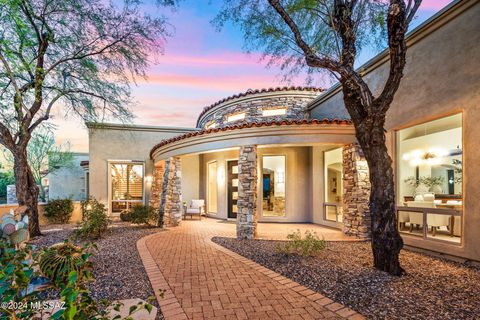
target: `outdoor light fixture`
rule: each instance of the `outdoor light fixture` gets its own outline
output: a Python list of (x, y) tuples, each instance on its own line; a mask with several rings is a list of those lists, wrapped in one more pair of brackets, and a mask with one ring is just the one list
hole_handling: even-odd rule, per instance
[(151, 175), (147, 176), (146, 175), (146, 179), (145, 177), (147, 183), (152, 183), (153, 181), (153, 176), (149, 176)]

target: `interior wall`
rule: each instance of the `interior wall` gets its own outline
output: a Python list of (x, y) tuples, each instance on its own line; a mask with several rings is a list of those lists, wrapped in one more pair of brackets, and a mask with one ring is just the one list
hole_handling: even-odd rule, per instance
[(312, 212), (309, 204), (311, 201), (311, 175), (310, 169), (311, 165), (310, 152), (310, 147), (275, 147), (267, 148), (261, 147), (258, 149), (259, 165), (258, 172), (261, 172), (262, 164), (262, 157), (265, 155), (282, 155), (286, 157), (286, 168), (285, 179), (286, 187), (285, 194), (286, 198), (285, 209), (286, 214), (284, 217), (270, 216), (264, 216), (262, 211), (262, 182), (261, 175), (259, 175), (258, 186), (257, 206), (259, 214), (259, 221), (292, 222), (312, 222)]

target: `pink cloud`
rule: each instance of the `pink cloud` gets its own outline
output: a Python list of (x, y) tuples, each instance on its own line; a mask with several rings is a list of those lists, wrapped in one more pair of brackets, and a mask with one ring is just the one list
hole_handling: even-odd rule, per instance
[(437, 11), (441, 9), (453, 1), (451, 0), (423, 0), (420, 7), (420, 11), (421, 9), (428, 10), (433, 10)]
[(213, 90), (218, 90), (232, 92), (237, 92), (249, 89), (250, 88), (260, 88), (272, 86), (275, 83), (273, 75), (242, 75), (237, 76), (233, 75), (206, 75), (200, 76), (185, 74), (153, 74), (147, 79), (147, 83), (152, 84), (192, 88), (199, 88)]

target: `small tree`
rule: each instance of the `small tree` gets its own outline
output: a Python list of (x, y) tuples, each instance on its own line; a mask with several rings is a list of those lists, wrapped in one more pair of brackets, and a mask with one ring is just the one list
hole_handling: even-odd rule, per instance
[[(77, 116), (87, 121), (100, 121), (109, 116), (122, 120), (131, 119), (131, 114), (128, 108), (130, 101), (129, 83), (137, 77), (144, 77), (150, 58), (160, 52), (166, 32), (166, 24), (163, 18), (153, 18), (142, 12), (139, 1), (116, 2), (89, 0), (0, 0), (0, 143), (12, 153), (16, 183), (16, 194), (19, 204), (28, 206), (30, 218), (30, 236), (40, 235), (37, 204), (39, 192), (33, 172), (28, 164), (27, 147), (35, 130), (49, 118), (54, 110), (62, 107), (68, 114)], [(169, 5), (173, 1), (158, 1)]]
[[(227, 0), (224, 9), (216, 19), (220, 26), (227, 20), (235, 21), (243, 28), (248, 48), (261, 48), (272, 63), (280, 63), (283, 69), (294, 73), (306, 66), (311, 75), (320, 70), (326, 70), (341, 83), (344, 104), (356, 129), (356, 137), (365, 155), (370, 171), (370, 180), (372, 187), (369, 206), (372, 218), (372, 245), (375, 267), (395, 275), (400, 275), (403, 271), (399, 262), (399, 253), (404, 244), (397, 230), (395, 206), (395, 193), (392, 164), (385, 142), (385, 118), (402, 79), (407, 49), (405, 38), (409, 25), (422, 0), (371, 0), (270, 0), (266, 1), (246, 0)], [(387, 38), (390, 61), (390, 70), (382, 89), (374, 93), (364, 79), (361, 70), (356, 70), (354, 65), (360, 49), (367, 44)]]
[[(56, 144), (55, 137), (51, 128), (45, 126), (38, 129), (32, 135), (32, 137), (27, 147), (27, 156), (29, 165), (36, 183), (39, 188), (39, 199), (44, 202), (47, 200), (43, 178), (61, 168), (69, 167), (73, 167), (73, 155), (70, 151), (70, 144), (66, 143), (61, 145)], [(8, 163), (14, 165), (14, 159), (11, 153), (7, 150), (5, 150), (4, 155)]]

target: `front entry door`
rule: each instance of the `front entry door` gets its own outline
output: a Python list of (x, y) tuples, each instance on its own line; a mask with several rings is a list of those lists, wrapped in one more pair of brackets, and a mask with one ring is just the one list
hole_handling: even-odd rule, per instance
[(238, 161), (227, 161), (228, 183), (228, 218), (236, 219), (238, 210), (237, 204), (238, 196)]

